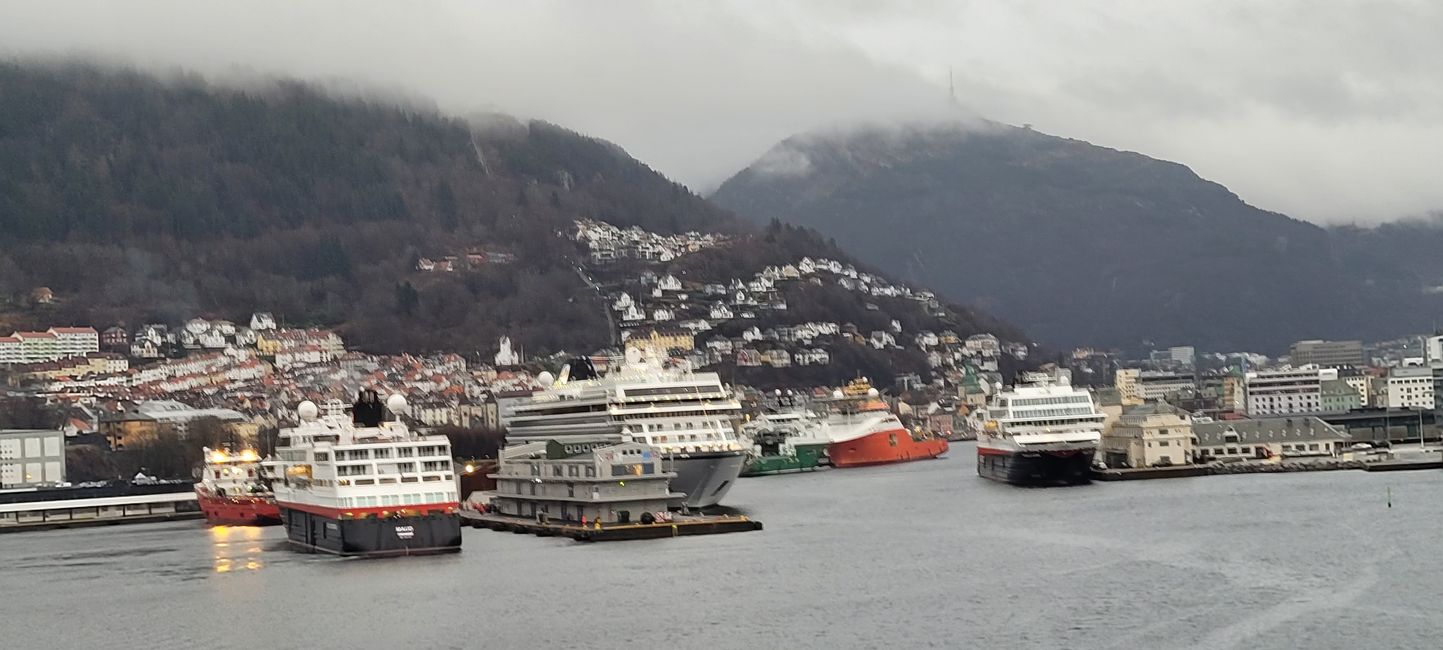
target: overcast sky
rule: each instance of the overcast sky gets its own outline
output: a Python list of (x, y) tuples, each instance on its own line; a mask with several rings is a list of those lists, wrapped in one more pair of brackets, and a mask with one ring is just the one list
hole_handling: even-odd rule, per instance
[(708, 191), (788, 134), (858, 121), (912, 120), (946, 115), (949, 66), (962, 105), (988, 118), (1184, 163), (1257, 205), (1311, 221), (1364, 223), (1443, 210), (1443, 2), (1436, 0), (1027, 0), (874, 2), (869, 0), (408, 2), (286, 1), (204, 2), (0, 1), (0, 52), (80, 54), (150, 66), (181, 66), (212, 75), (240, 72), (349, 80), (430, 97), (445, 111), (499, 110), (553, 121), (619, 143), (639, 158), (698, 191)]

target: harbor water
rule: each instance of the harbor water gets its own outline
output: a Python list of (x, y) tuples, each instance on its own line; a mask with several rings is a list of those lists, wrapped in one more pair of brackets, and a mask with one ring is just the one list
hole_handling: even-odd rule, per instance
[(900, 465), (744, 479), (732, 491), (727, 502), (767, 524), (762, 532), (595, 545), (467, 528), (462, 554), (385, 560), (348, 560), (289, 552), (279, 528), (207, 528), (197, 521), (0, 535), (0, 614), (7, 648), (340, 648), (551, 647), (862, 648), (899, 647), (1054, 648), (1436, 648), (1443, 645), (1437, 598), (1443, 579), (1443, 555), (1438, 549), (1443, 511), (1443, 471), (1371, 473), (1357, 471), (1201, 477), (1049, 489), (1013, 488), (976, 477), (971, 444), (958, 444), (944, 459)]

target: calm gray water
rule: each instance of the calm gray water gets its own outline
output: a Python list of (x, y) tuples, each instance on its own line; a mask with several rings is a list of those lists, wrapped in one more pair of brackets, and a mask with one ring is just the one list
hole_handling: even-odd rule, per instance
[[(885, 647), (1068, 648), (1443, 648), (1441, 527), (1443, 472), (1368, 473), (1350, 472), (1217, 477), (1021, 490), (976, 478), (971, 445), (960, 445), (948, 458), (905, 465), (743, 480), (728, 501), (767, 523), (765, 532), (598, 545), (468, 529), (461, 555), (387, 560), (344, 560), (289, 552), (277, 528), (208, 529), (198, 522), (0, 535), (0, 646), (8, 648), (268, 648), (613, 647), (800, 648)], [(1391, 485), (1394, 507), (1384, 505)]]

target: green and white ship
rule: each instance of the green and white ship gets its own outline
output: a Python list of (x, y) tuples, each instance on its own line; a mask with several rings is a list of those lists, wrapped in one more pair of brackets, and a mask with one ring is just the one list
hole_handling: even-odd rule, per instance
[(827, 451), (830, 441), (825, 434), (826, 430), (819, 417), (799, 407), (764, 414), (743, 426), (743, 434), (751, 441), (751, 450), (740, 476), (745, 477), (794, 472), (809, 471), (829, 466)]

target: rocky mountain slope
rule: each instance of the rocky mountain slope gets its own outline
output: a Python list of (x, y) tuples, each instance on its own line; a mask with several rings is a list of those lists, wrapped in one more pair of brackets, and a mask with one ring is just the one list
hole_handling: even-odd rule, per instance
[(1152, 344), (1194, 344), (1207, 349), (1281, 352), (1293, 340), (1319, 337), (1382, 338), (1429, 328), (1441, 303), (1428, 289), (1443, 284), (1443, 269), (1397, 258), (1385, 242), (1400, 239), (1395, 231), (1330, 230), (1250, 206), (1222, 185), (1202, 179), (1185, 166), (1021, 128), (987, 123), (865, 128), (804, 135), (788, 139), (722, 185), (711, 198), (720, 205), (757, 220), (777, 219), (819, 230), (862, 259), (902, 279), (935, 288), (952, 299), (969, 302), (1011, 320), (1048, 346), (1103, 345), (1140, 349)]

